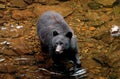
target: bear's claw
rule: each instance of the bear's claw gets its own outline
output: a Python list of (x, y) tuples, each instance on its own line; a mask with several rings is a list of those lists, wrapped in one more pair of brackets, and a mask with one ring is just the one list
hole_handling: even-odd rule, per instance
[(87, 77), (87, 73), (86, 69), (81, 69), (77, 71), (73, 74), (69, 76), (74, 77), (76, 78), (74, 79), (78, 79), (82, 78)]

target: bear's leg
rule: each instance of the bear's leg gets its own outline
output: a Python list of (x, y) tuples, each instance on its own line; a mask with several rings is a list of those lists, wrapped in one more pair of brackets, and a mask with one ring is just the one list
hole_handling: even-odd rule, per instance
[(48, 52), (48, 47), (41, 42), (41, 48), (43, 53), (48, 53), (49, 51)]
[(79, 58), (77, 53), (75, 56), (75, 57), (74, 61), (76, 66), (76, 68), (80, 68), (81, 67), (81, 63)]
[(74, 71), (76, 71), (80, 69), (81, 67), (81, 63), (77, 52), (76, 55), (75, 53), (73, 57), (72, 55), (72, 61), (74, 62), (75, 68), (74, 66)]

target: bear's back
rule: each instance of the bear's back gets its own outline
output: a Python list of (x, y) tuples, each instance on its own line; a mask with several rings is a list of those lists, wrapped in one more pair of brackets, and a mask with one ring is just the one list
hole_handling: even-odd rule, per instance
[(42, 29), (44, 27), (48, 27), (49, 25), (53, 25), (57, 23), (55, 22), (62, 20), (63, 18), (61, 15), (52, 11), (48, 11), (46, 12), (42, 15), (40, 17), (38, 21), (39, 30), (40, 29)]
[(55, 31), (56, 31), (60, 33), (60, 34), (64, 34), (70, 31), (70, 32), (74, 32), (72, 30), (68, 25), (62, 16), (58, 13), (52, 11), (48, 11), (46, 12), (42, 15), (40, 17), (37, 24), (37, 29), (38, 35), (42, 42), (45, 43), (46, 43), (47, 46), (51, 38), (52, 40), (53, 36), (54, 35), (52, 35), (54, 30)]

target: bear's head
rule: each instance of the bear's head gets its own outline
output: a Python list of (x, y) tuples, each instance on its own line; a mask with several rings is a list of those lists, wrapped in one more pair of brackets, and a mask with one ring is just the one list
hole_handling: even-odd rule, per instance
[(70, 48), (70, 42), (73, 34), (71, 33), (73, 32), (68, 32), (65, 34), (60, 34), (56, 31), (53, 31), (52, 47), (53, 47), (55, 53), (58, 54), (62, 54), (62, 53)]

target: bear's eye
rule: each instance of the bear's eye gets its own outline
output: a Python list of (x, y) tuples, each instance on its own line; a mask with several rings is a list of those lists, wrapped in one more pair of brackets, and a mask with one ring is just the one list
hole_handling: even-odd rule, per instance
[(58, 43), (55, 44), (58, 45)]

